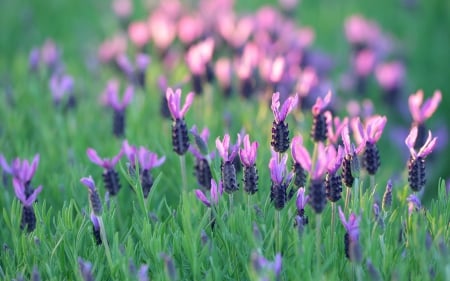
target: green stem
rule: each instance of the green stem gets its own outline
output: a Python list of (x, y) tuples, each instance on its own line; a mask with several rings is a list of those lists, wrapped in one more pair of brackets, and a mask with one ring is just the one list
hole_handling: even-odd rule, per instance
[(344, 210), (348, 210), (346, 209), (348, 208), (351, 195), (351, 188), (347, 187), (346, 190), (346, 196), (345, 201)]
[(281, 253), (282, 238), (281, 227), (281, 211), (278, 211), (277, 209), (276, 214), (275, 222), (276, 226), (276, 253)]
[(185, 155), (181, 155), (180, 158), (180, 166), (182, 179), (182, 183), (183, 191), (187, 191), (187, 183), (186, 170)]
[(316, 214), (316, 269), (318, 273), (320, 272), (321, 258), (321, 221), (322, 219), (321, 214)]
[(370, 183), (371, 191), (374, 191), (375, 189), (375, 175), (370, 175)]
[(331, 212), (331, 245), (334, 245), (335, 223), (336, 206), (335, 202), (332, 202), (331, 205), (332, 209)]
[(113, 266), (112, 257), (106, 234), (106, 232), (102, 217), (100, 216), (98, 216), (98, 220), (100, 225), (100, 233), (105, 250), (106, 255), (111, 272), (112, 275)]
[(352, 189), (353, 189), (354, 193), (352, 204), (352, 211), (356, 213), (359, 208), (360, 195), (359, 192), (359, 178), (355, 177)]
[(228, 211), (230, 212), (232, 208), (233, 204), (233, 193), (230, 193), (229, 196), (229, 210)]

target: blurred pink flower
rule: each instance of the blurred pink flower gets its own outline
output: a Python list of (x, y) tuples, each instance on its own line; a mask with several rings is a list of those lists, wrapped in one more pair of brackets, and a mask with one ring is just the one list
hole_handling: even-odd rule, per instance
[(375, 76), (377, 80), (381, 87), (385, 90), (392, 90), (401, 87), (404, 81), (405, 71), (404, 67), (402, 63), (398, 61), (393, 61), (395, 62), (384, 63), (377, 66), (375, 70)]
[(128, 35), (131, 41), (139, 48), (141, 48), (147, 44), (150, 39), (150, 33), (146, 22), (142, 21), (131, 22), (128, 28)]

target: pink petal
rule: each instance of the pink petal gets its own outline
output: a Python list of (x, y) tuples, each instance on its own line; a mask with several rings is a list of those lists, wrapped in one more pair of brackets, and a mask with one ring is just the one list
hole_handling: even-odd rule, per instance
[(95, 191), (95, 184), (92, 177), (90, 176), (88, 177), (84, 177), (80, 179), (80, 182), (87, 187), (92, 191)]
[(206, 206), (209, 207), (211, 206), (210, 202), (205, 195), (202, 190), (198, 189), (196, 189), (195, 192), (196, 197)]
[(131, 85), (126, 88), (122, 101), (121, 108), (123, 109), (127, 107), (127, 106), (131, 101), (134, 95), (134, 89)]
[(88, 148), (87, 151), (87, 155), (91, 162), (100, 166), (102, 166), (104, 165), (104, 161), (100, 158), (95, 150), (91, 148)]
[(442, 95), (440, 91), (435, 91), (433, 96), (430, 100), (429, 98), (422, 107), (421, 114), (422, 115), (424, 119), (426, 119), (430, 118), (437, 108), (442, 99)]
[(423, 92), (424, 91), (420, 90), (415, 94), (413, 94), (409, 96), (408, 101), (410, 111), (414, 121), (419, 122), (423, 122), (420, 109), (421, 104), (422, 106), (423, 98)]
[(307, 171), (311, 171), (311, 160), (310, 156), (308, 152), (304, 147), (303, 145), (303, 141), (301, 135), (297, 135), (299, 136), (294, 137), (292, 141), (291, 148), (291, 153), (294, 160), (301, 165), (303, 169)]
[(25, 188), (25, 187), (23, 183), (18, 179), (17, 178), (13, 178), (13, 183), (14, 191), (16, 195), (16, 196), (23, 204), (26, 199), (25, 192), (24, 194)]
[(26, 200), (26, 201), (22, 203), (26, 206), (30, 206), (35, 202), (38, 195), (42, 190), (42, 186), (38, 186), (33, 192)]
[(191, 92), (187, 95), (185, 102), (185, 103), (179, 114), (180, 118), (183, 118), (187, 111), (189, 109), (193, 102), (194, 98), (194, 94), (195, 93)]
[(279, 96), (280, 96), (279, 92), (275, 92), (272, 96), (272, 99), (271, 108), (273, 112), (274, 116), (276, 122), (279, 123), (279, 109), (280, 105)]
[(406, 136), (405, 142), (410, 152), (411, 156), (412, 156), (415, 158), (417, 156), (415, 151), (414, 149), (414, 145), (417, 138), (418, 133), (418, 129), (417, 126), (414, 126), (411, 130), (407, 137)]

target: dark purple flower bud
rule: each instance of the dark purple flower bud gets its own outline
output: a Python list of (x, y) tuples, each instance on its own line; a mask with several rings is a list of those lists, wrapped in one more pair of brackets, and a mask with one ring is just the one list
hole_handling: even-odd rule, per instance
[(233, 166), (233, 161), (237, 155), (240, 144), (240, 138), (238, 138), (238, 142), (234, 145), (230, 146), (230, 136), (226, 133), (222, 141), (218, 137), (216, 140), (216, 147), (218, 152), (222, 159), (221, 172), (221, 179), (224, 190), (228, 193), (236, 192), (239, 188), (236, 177), (236, 170), (234, 164)]
[(345, 250), (347, 258), (352, 261), (359, 263), (362, 259), (361, 254), (361, 250), (359, 242), (359, 223), (361, 218), (353, 213), (349, 215), (348, 222), (340, 206), (339, 207), (339, 216), (342, 223), (346, 231), (345, 238)]
[(311, 132), (311, 136), (315, 142), (319, 142), (319, 141), (323, 142), (327, 140), (328, 124), (331, 120), (327, 122), (327, 118), (325, 114), (325, 110), (328, 106), (331, 101), (331, 97), (332, 95), (330, 91), (324, 98), (318, 97), (315, 103), (312, 108), (313, 120), (313, 124)]
[(87, 179), (86, 177), (81, 179), (80, 182), (87, 187), (88, 187), (89, 195), (89, 199), (91, 207), (92, 210), (95, 215), (100, 216), (101, 216), (102, 212), (102, 205), (101, 200), (99, 196), (94, 182), (91, 176), (90, 175)]
[(102, 243), (101, 233), (100, 224), (98, 218), (95, 214), (96, 213), (92, 212), (90, 217), (92, 224), (92, 228), (94, 239), (97, 245), (103, 244)]
[(121, 149), (119, 153), (114, 157), (111, 160), (106, 158), (102, 159), (100, 158), (95, 150), (91, 148), (88, 148), (87, 151), (88, 158), (94, 163), (104, 168), (103, 177), (105, 187), (111, 195), (116, 195), (121, 187), (118, 174), (114, 168), (117, 163), (123, 155), (123, 149)]
[(392, 203), (392, 182), (393, 181), (389, 180), (386, 186), (386, 188), (383, 196), (382, 207), (383, 210), (386, 211), (391, 207)]
[(287, 155), (284, 155), (278, 163), (278, 156), (276, 152), (272, 150), (272, 157), (269, 162), (269, 166), (272, 183), (271, 188), (271, 199), (274, 203), (275, 209), (279, 210), (283, 209), (287, 200), (287, 193), (286, 191), (293, 177), (293, 173), (287, 173), (286, 166), (287, 159)]

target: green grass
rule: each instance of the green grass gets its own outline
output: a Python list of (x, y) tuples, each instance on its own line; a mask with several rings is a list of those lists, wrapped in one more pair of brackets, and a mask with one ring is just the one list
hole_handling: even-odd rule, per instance
[[(99, 43), (119, 28), (106, 3), (82, 1), (5, 1), (0, 10), (0, 86), (11, 85), (15, 107), (8, 106), (6, 95), (0, 95), (0, 150), (9, 160), (14, 157), (29, 158), (40, 152), (41, 160), (32, 184), (45, 186), (34, 207), (38, 223), (35, 231), (27, 233), (20, 230), (21, 205), (15, 197), (10, 179), (0, 194), (0, 243), (4, 244), (0, 252), (0, 280), (11, 280), (21, 275), (29, 279), (35, 265), (43, 280), (82, 280), (79, 272), (78, 257), (91, 262), (95, 280), (137, 280), (129, 265), (149, 264), (149, 275), (152, 280), (168, 280), (170, 275), (161, 254), (165, 253), (173, 259), (177, 278), (184, 280), (259, 280), (251, 264), (251, 254), (256, 251), (272, 261), (277, 252), (276, 245), (280, 235), (283, 260), (281, 280), (356, 280), (360, 271), (364, 280), (372, 279), (366, 263), (370, 260), (381, 276), (381, 280), (449, 280), (450, 206), (444, 182), (437, 180), (450, 174), (445, 157), (436, 156), (430, 162), (430, 179), (426, 189), (431, 195), (424, 210), (408, 215), (406, 199), (409, 193), (404, 168), (405, 161), (384, 134), (380, 146), (383, 165), (376, 179), (377, 187), (374, 195), (367, 189), (369, 178), (364, 174), (361, 179), (363, 187), (360, 199), (362, 264), (351, 263), (344, 256), (344, 229), (336, 217), (334, 236), (331, 227), (331, 205), (327, 206), (322, 216), (320, 263), (317, 267), (315, 216), (309, 207), (305, 210), (310, 222), (301, 236), (292, 225), (296, 210), (294, 199), (281, 211), (280, 232), (275, 231), (276, 212), (269, 200), (270, 178), (267, 166), (270, 156), (269, 147), (272, 116), (266, 101), (225, 100), (215, 93), (215, 86), (209, 87), (203, 97), (197, 97), (187, 116), (188, 126), (209, 127), (212, 133), (208, 148), (213, 149), (215, 138), (225, 133), (225, 114), (231, 114), (232, 120), (229, 129), (233, 142), (242, 127), (260, 144), (257, 166), (260, 172), (260, 190), (247, 205), (247, 195), (241, 190), (235, 194), (230, 208), (228, 195), (224, 195), (215, 211), (216, 223), (213, 231), (210, 226), (211, 210), (202, 205), (195, 197), (193, 190), (198, 187), (193, 176), (193, 158), (187, 156), (188, 192), (182, 191), (178, 157), (172, 150), (170, 140), (170, 122), (159, 115), (160, 94), (156, 87), (156, 80), (162, 68), (154, 61), (147, 73), (149, 81), (146, 91), (139, 90), (128, 111), (126, 137), (133, 144), (142, 145), (168, 158), (163, 166), (152, 172), (158, 179), (147, 200), (128, 186), (124, 159), (118, 164), (123, 188), (108, 210), (104, 205), (103, 220), (112, 258), (111, 265), (107, 260), (104, 246), (96, 246), (92, 234), (87, 190), (78, 180), (92, 174), (103, 197), (104, 193), (100, 168), (89, 162), (85, 152), (88, 147), (94, 147), (102, 157), (110, 157), (118, 152), (122, 142), (112, 137), (110, 112), (99, 106), (98, 97), (108, 79), (116, 73), (102, 68), (92, 71), (87, 68), (87, 57), (94, 56)], [(381, 27), (400, 41), (407, 64), (408, 86), (410, 93), (422, 87), (428, 96), (438, 87), (443, 93), (443, 101), (431, 125), (433, 129), (445, 125), (450, 105), (446, 95), (450, 90), (447, 78), (450, 68), (449, 2), (436, 0), (420, 2), (416, 11), (405, 11), (397, 1), (302, 1), (295, 18), (302, 24), (312, 26), (316, 32), (315, 46), (333, 55), (339, 71), (348, 64), (348, 47), (343, 38), (343, 20), (350, 14), (357, 12), (380, 22)], [(30, 75), (27, 69), (27, 54), (33, 46), (41, 45), (50, 36), (63, 50), (62, 56), (69, 74), (74, 75), (79, 105), (75, 111), (65, 113), (53, 107), (46, 77)], [(394, 185), (393, 206), (384, 212), (384, 227), (375, 221), (371, 205), (381, 199), (387, 179), (394, 174), (401, 174)], [(292, 136), (301, 133), (306, 138), (312, 121), (309, 113), (297, 112), (288, 119)], [(238, 1), (239, 11), (250, 11), (263, 4), (258, 1)], [(180, 69), (169, 78), (175, 84), (184, 76), (186, 70)], [(220, 166), (219, 160), (215, 158), (213, 175), (218, 179)], [(376, 109), (382, 113), (387, 109), (375, 98)], [(368, 95), (376, 98), (377, 93), (374, 87)], [(307, 148), (312, 148), (311, 140), (306, 140)], [(395, 113), (389, 113), (388, 118), (396, 119)], [(441, 154), (445, 156), (450, 152), (446, 148)], [(338, 71), (332, 76), (337, 81)]]

